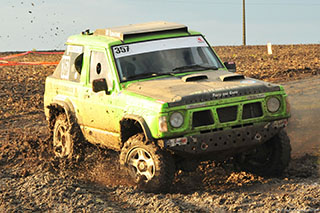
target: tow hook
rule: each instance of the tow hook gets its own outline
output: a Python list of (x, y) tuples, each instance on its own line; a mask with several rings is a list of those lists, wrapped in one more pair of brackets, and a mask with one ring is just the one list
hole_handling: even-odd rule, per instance
[(206, 143), (202, 143), (201, 145), (201, 149), (204, 150), (205, 150), (209, 147), (208, 146)]
[(259, 133), (257, 133), (254, 138), (255, 140), (260, 141), (262, 137)]

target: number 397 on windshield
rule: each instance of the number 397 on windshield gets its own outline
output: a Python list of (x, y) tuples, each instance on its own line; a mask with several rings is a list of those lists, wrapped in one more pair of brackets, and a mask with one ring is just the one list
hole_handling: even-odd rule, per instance
[(129, 52), (129, 46), (120, 46), (118, 47), (114, 47), (114, 51), (116, 54), (125, 53)]

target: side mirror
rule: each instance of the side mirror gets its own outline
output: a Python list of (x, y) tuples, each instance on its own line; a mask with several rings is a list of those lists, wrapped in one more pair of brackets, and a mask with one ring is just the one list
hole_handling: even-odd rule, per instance
[(93, 80), (92, 84), (92, 88), (93, 92), (97, 93), (98, 92), (103, 91), (107, 92), (105, 93), (108, 94), (108, 88), (107, 83), (105, 78), (100, 78), (102, 79), (97, 79)]
[(236, 66), (235, 62), (224, 62), (225, 67), (227, 68), (229, 72), (231, 72), (235, 73), (236, 71)]

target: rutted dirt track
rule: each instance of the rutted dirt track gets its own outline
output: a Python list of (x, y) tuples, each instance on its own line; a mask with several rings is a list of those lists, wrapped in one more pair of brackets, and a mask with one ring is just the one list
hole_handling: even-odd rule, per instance
[[(118, 169), (118, 153), (88, 145), (84, 161), (67, 166), (65, 163), (53, 158), (48, 151), (50, 141), (43, 112), (43, 97), (45, 77), (53, 72), (55, 66), (20, 66), (0, 67), (0, 212), (25, 211), (56, 211), (60, 212), (99, 211), (111, 212), (136, 211), (205, 211), (217, 212), (232, 211), (320, 211), (319, 148), (319, 133), (317, 129), (319, 121), (320, 97), (320, 45), (288, 45), (286, 46), (274, 46), (273, 55), (267, 56), (265, 46), (231, 47), (216, 47), (217, 51), (224, 61), (234, 60), (238, 66), (238, 70), (248, 76), (270, 81), (276, 81), (284, 83), (289, 95), (293, 115), (288, 128), (289, 135), (293, 143), (293, 159), (283, 177), (275, 178), (265, 178), (235, 170), (231, 164), (215, 165), (211, 162), (201, 164), (195, 173), (177, 172), (173, 185), (167, 194), (149, 194), (137, 190)], [(14, 60), (25, 61), (58, 61), (61, 56), (57, 55), (40, 56), (31, 54)], [(0, 52), (0, 57), (9, 54)]]

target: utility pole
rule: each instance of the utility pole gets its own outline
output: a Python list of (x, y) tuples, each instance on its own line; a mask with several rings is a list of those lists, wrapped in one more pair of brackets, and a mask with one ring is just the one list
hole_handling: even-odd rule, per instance
[(246, 43), (246, 28), (245, 13), (245, 0), (243, 0), (243, 44), (245, 47)]

